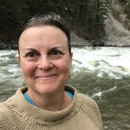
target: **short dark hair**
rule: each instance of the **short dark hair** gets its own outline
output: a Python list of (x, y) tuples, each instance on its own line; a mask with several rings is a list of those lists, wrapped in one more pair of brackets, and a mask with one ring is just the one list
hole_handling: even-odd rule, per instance
[[(49, 25), (54, 26), (60, 29), (66, 34), (68, 41), (68, 45), (69, 53), (71, 52), (70, 37), (70, 30), (68, 25), (66, 21), (61, 16), (56, 14), (51, 14), (43, 15), (37, 14), (39, 15), (35, 15), (34, 17), (28, 19), (22, 23), (21, 29), (19, 37), (20, 37), (20, 36), (24, 30), (25, 30), (30, 27), (36, 26)], [(19, 42), (18, 44), (18, 52), (19, 50)]]

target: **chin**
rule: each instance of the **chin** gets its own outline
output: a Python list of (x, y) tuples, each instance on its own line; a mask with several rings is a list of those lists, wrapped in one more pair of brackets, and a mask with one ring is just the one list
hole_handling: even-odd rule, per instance
[[(36, 87), (38, 92), (42, 94), (51, 94), (56, 92), (58, 88), (58, 87), (55, 86), (51, 84), (52, 85), (39, 85)], [(52, 88), (52, 86), (53, 86), (53, 87)]]

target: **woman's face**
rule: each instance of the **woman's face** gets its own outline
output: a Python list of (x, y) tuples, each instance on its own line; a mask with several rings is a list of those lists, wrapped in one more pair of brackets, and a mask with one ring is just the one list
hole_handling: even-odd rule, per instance
[(69, 53), (68, 46), (68, 41), (66, 36), (63, 31), (56, 27), (52, 26), (40, 26), (36, 27), (31, 27), (25, 30), (21, 35), (19, 41), (19, 50), (20, 54), (18, 58), (22, 70), (23, 76), (25, 81), (28, 86), (28, 91), (30, 91), (33, 95), (33, 93), (42, 94), (49, 94), (54, 93), (58, 91), (63, 91), (65, 83), (67, 82), (70, 76), (70, 71), (72, 63), (72, 54)]

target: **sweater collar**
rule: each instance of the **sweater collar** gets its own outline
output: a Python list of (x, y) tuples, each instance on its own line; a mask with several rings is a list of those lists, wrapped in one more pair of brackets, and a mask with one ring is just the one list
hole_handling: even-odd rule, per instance
[(65, 86), (65, 90), (72, 91), (70, 92), (74, 93), (74, 97), (71, 103), (66, 109), (59, 111), (54, 112), (50, 111), (44, 110), (40, 108), (33, 106), (27, 102), (23, 95), (23, 92), (27, 91), (27, 87), (19, 88), (14, 96), (7, 100), (9, 106), (13, 105), (13, 110), (16, 114), (25, 117), (23, 116), (27, 117), (28, 115), (28, 118), (33, 120), (34, 121), (35, 119), (35, 122), (41, 125), (41, 124), (45, 124), (47, 125), (56, 123), (60, 123), (61, 121), (66, 120), (71, 117), (78, 111), (81, 106), (81, 100), (77, 95), (77, 90), (71, 86), (67, 86), (69, 85)]

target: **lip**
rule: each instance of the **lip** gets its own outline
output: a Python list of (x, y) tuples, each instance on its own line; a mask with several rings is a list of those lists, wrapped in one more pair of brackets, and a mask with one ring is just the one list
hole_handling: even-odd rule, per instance
[(54, 76), (58, 76), (58, 74), (48, 74), (46, 75), (40, 75), (35, 77), (35, 79), (50, 79), (56, 77)]

